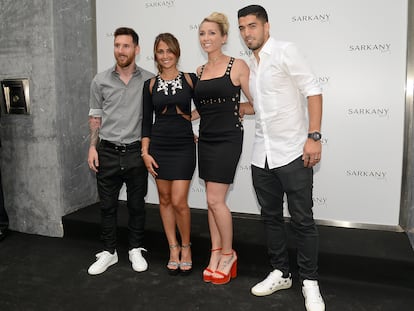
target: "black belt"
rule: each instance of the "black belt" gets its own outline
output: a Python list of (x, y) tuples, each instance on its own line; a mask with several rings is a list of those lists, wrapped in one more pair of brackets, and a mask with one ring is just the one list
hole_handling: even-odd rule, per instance
[(128, 144), (120, 144), (118, 145), (113, 143), (106, 140), (101, 140), (100, 142), (100, 146), (109, 148), (122, 152), (139, 150), (141, 147), (141, 141), (136, 141), (132, 143)]

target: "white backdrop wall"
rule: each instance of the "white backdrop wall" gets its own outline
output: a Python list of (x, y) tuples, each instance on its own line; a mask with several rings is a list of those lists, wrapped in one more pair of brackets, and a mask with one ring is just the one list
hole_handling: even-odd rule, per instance
[[(140, 36), (141, 54), (136, 58), (139, 65), (155, 73), (156, 69), (153, 59), (153, 44), (155, 36), (162, 32), (171, 32), (178, 38), (182, 51), (179, 69), (195, 73), (196, 67), (206, 62), (206, 56), (199, 46), (198, 37), (198, 26), (202, 19), (214, 11), (225, 13), (228, 17), (231, 25), (228, 42), (224, 49), (225, 53), (248, 61), (249, 51), (240, 38), (237, 21), (237, 9), (249, 4), (261, 4), (268, 10), (271, 29), (271, 35), (278, 39), (296, 42), (312, 66), (324, 90), (323, 141), (322, 162), (315, 168), (314, 183), (314, 217), (323, 223), (357, 227), (366, 226), (397, 228), (399, 223), (400, 196), (402, 172), (405, 92), (408, 0), (289, 0), (235, 1), (211, 0), (207, 1), (195, 0), (99, 0), (96, 4), (98, 59), (98, 72), (113, 65), (113, 32), (117, 27), (126, 26), (134, 28)], [(244, 122), (245, 137), (242, 155), (233, 185), (228, 197), (228, 205), (233, 212), (259, 214), (259, 209), (251, 182), (250, 160), (254, 129), (254, 118), (247, 117)], [(206, 209), (204, 185), (196, 170), (191, 187), (189, 202), (191, 207)], [(147, 202), (158, 203), (155, 182), (150, 178)], [(197, 132), (198, 124), (193, 125)], [(121, 198), (126, 197), (123, 191)]]

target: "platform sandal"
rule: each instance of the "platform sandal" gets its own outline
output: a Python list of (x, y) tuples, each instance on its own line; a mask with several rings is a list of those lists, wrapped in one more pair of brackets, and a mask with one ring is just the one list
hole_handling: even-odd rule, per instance
[[(204, 269), (203, 274), (203, 281), (206, 282), (211, 282), (212, 276), (214, 272), (214, 271), (207, 267), (207, 268)], [(211, 249), (210, 251), (211, 253), (216, 251), (220, 251), (223, 249), (221, 248), (217, 248), (215, 249)]]
[(214, 273), (219, 275), (222, 277), (216, 277), (212, 276), (211, 279), (211, 283), (213, 284), (220, 285), (229, 283), (231, 279), (235, 278), (237, 275), (237, 257), (236, 253), (233, 249), (231, 253), (223, 253), (222, 256), (232, 256), (228, 259), (224, 263), (225, 268), (235, 256), (236, 257), (235, 261), (232, 264), (230, 269), (228, 273), (226, 275), (224, 272), (216, 270)]

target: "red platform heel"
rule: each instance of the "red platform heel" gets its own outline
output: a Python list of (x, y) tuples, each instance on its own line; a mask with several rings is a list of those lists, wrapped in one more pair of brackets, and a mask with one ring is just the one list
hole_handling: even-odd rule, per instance
[[(214, 271), (208, 268), (206, 268), (205, 270), (204, 268), (203, 275), (203, 281), (209, 283), (207, 282), (211, 282), (213, 273), (214, 273)], [(220, 251), (222, 250), (222, 248), (219, 248), (215, 249), (211, 249), (211, 252)]]
[(220, 275), (223, 277), (217, 278), (212, 276), (211, 279), (211, 283), (217, 285), (221, 285), (229, 283), (231, 279), (236, 278), (237, 276), (237, 256), (235, 251), (231, 251), (233, 252), (226, 254), (222, 254), (222, 256), (233, 256), (226, 262), (226, 265), (233, 257), (236, 257), (235, 261), (233, 262), (229, 272), (230, 273), (226, 274), (220, 271), (215, 271), (215, 273)]

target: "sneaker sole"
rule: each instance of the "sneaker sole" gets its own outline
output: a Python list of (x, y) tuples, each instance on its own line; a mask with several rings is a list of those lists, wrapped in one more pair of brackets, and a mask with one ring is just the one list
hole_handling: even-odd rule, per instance
[(90, 271), (90, 269), (88, 269), (88, 274), (93, 275), (98, 275), (104, 272), (111, 266), (117, 263), (118, 261), (118, 259), (116, 258), (109, 262), (107, 266), (102, 270), (96, 271)]
[(289, 284), (285, 284), (278, 286), (275, 288), (271, 290), (267, 291), (260, 292), (256, 291), (252, 288), (251, 291), (252, 294), (260, 297), (270, 295), (277, 291), (285, 289), (287, 289), (291, 288), (292, 284), (290, 282)]
[(137, 272), (143, 272), (149, 269), (147, 268), (149, 267), (142, 268), (138, 268), (140, 269), (134, 268), (132, 265), (132, 269)]

